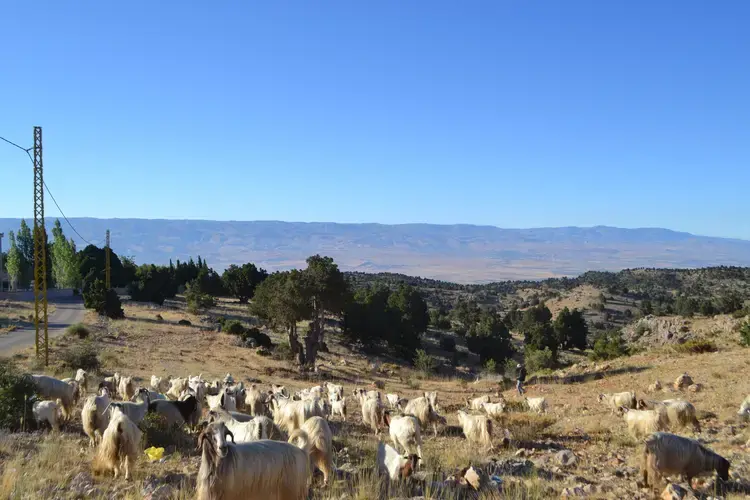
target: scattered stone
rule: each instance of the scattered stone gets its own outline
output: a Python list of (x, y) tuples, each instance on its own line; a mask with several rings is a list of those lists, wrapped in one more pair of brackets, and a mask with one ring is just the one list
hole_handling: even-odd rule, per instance
[(697, 383), (689, 386), (688, 389), (691, 392), (698, 393), (696, 392), (701, 392), (703, 388), (703, 385), (699, 383)]
[(175, 497), (177, 490), (172, 486), (167, 484), (163, 484), (158, 486), (154, 491), (146, 495), (144, 495), (143, 500), (169, 500)]
[(183, 319), (182, 319), (178, 321), (178, 325), (183, 326), (192, 326), (192, 324), (189, 320)]
[(682, 500), (695, 499), (695, 496), (691, 493), (685, 488), (675, 483), (672, 483), (667, 485), (665, 489), (662, 493), (660, 497), (663, 500)]
[(160, 322), (163, 321), (163, 318), (161, 314), (157, 314), (155, 317), (156, 320)]
[(579, 487), (567, 487), (562, 490), (561, 494), (561, 498), (578, 497), (585, 497), (586, 493), (584, 492), (583, 488)]
[(578, 460), (576, 456), (572, 451), (568, 450), (561, 450), (555, 455), (555, 459), (557, 463), (565, 467), (569, 467), (575, 465)]
[(523, 448), (521, 448), (516, 451), (514, 455), (516, 457), (520, 457), (522, 458), (527, 456), (527, 450)]

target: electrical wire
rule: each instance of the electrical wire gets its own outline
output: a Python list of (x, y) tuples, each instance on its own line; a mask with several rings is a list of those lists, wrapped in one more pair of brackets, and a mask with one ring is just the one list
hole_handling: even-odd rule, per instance
[[(92, 244), (87, 240), (81, 236), (81, 235), (76, 229), (64, 213), (46, 184), (47, 183), (43, 181), (44, 188), (51, 198), (61, 214), (67, 223), (77, 236), (84, 242), (90, 245)], [(34, 162), (33, 158), (30, 153), (31, 148), (26, 149), (15, 143), (1, 136), (0, 135), (0, 139), (13, 146), (25, 152), (33, 164)]]

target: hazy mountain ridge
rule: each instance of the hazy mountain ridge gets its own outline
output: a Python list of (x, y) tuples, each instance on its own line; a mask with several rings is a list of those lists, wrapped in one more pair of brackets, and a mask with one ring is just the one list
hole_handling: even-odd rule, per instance
[[(417, 224), (390, 225), (376, 224), (306, 223), (271, 221), (229, 221), (73, 218), (71, 222), (85, 239), (102, 246), (106, 228), (111, 230), (113, 249), (119, 254), (134, 256), (138, 263), (159, 263), (201, 255), (218, 271), (231, 264), (252, 261), (272, 270), (303, 266), (306, 256), (317, 253), (333, 256), (343, 270), (374, 272), (388, 271), (467, 283), (511, 279), (529, 279), (579, 274), (588, 270), (616, 270), (635, 267), (701, 267), (719, 265), (750, 265), (750, 241), (700, 236), (658, 228), (628, 229), (600, 226), (590, 228), (572, 227), (525, 229), (504, 229), (491, 226)], [(18, 229), (21, 219), (0, 219), (0, 232), (5, 232), (4, 249), (8, 246), (7, 232)], [(82, 243), (63, 220), (64, 233)]]

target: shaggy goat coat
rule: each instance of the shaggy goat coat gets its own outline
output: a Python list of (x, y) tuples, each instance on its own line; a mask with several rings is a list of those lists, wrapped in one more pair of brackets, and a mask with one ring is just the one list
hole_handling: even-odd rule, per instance
[(663, 409), (653, 410), (634, 410), (622, 407), (621, 411), (628, 428), (628, 431), (633, 438), (638, 439), (646, 436), (652, 433), (668, 429), (668, 421), (666, 413)]
[(125, 414), (115, 407), (112, 411), (109, 424), (105, 431), (98, 449), (93, 465), (94, 472), (112, 472), (117, 477), (120, 469), (124, 469), (126, 480), (130, 478), (130, 469), (135, 463), (141, 452), (141, 430)]
[(94, 395), (88, 397), (82, 409), (81, 418), (84, 431), (90, 440), (89, 445), (93, 448), (101, 439), (103, 434), (109, 423), (109, 413), (108, 408), (111, 402), (108, 390), (104, 386), (102, 389), (103, 394), (98, 396)]
[(266, 440), (236, 444), (227, 442), (226, 437), (231, 435), (222, 423), (213, 423), (208, 425), (198, 438), (198, 446), (201, 451), (201, 462), (197, 479), (197, 500), (306, 500), (308, 491), (309, 457), (306, 452), (288, 443)]
[(416, 417), (409, 415), (394, 416), (386, 415), (385, 421), (389, 428), (389, 434), (396, 450), (399, 451), (403, 450), (404, 455), (415, 455), (421, 460), (422, 458), (421, 441), (421, 431), (419, 421)]
[(302, 425), (301, 429), (294, 431), (290, 436), (288, 441), (309, 454), (311, 464), (318, 468), (324, 474), (324, 484), (327, 485), (333, 472), (333, 456), (332, 433), (325, 419), (316, 416), (309, 419)]
[(421, 428), (425, 428), (431, 423), (433, 427), (434, 435), (437, 436), (437, 424), (441, 423), (445, 424), (445, 418), (440, 416), (435, 412), (434, 407), (426, 397), (418, 397), (408, 402), (403, 411), (404, 414), (415, 416), (419, 420)]
[(664, 432), (658, 432), (651, 435), (646, 439), (643, 460), (643, 477), (644, 483), (654, 486), (665, 476), (678, 474), (684, 477), (689, 485), (693, 477), (716, 471), (720, 478), (726, 482), (729, 478), (730, 462), (726, 459), (691, 439)]
[(492, 420), (483, 415), (473, 415), (463, 411), (458, 411), (458, 420), (468, 441), (477, 443), (492, 448), (492, 435), (493, 427)]

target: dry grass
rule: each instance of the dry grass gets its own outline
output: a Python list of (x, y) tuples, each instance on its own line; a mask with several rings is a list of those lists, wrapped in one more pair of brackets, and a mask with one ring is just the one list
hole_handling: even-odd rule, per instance
[[(652, 399), (682, 398), (691, 401), (700, 412), (703, 435), (711, 448), (734, 461), (748, 452), (742, 447), (750, 435), (749, 428), (734, 421), (739, 402), (750, 392), (750, 350), (737, 348), (697, 355), (682, 354), (663, 349), (609, 362), (609, 370), (639, 366), (644, 371), (627, 373), (576, 384), (555, 384), (528, 386), (528, 396), (546, 396), (550, 408), (546, 416), (514, 411), (496, 422), (496, 443), (503, 428), (509, 429), (515, 441), (510, 449), (495, 449), (490, 455), (467, 442), (457, 430), (456, 412), (471, 394), (494, 393), (498, 385), (490, 380), (469, 384), (457, 378), (419, 378), (411, 368), (383, 365), (395, 371), (393, 376), (368, 371), (366, 358), (341, 346), (332, 332), (326, 340), (332, 352), (322, 354), (321, 365), (329, 378), (345, 385), (347, 393), (376, 379), (385, 382), (385, 390), (411, 399), (425, 391), (438, 391), (440, 411), (448, 418), (449, 429), (434, 439), (431, 430), (423, 433), (424, 468), (446, 477), (471, 463), (485, 463), (489, 458), (508, 459), (520, 446), (527, 449), (537, 467), (548, 468), (554, 465), (552, 458), (559, 448), (572, 449), (579, 457), (579, 464), (568, 472), (596, 483), (603, 472), (612, 473), (617, 467), (638, 467), (638, 444), (628, 436), (623, 422), (595, 399), (599, 393), (633, 390)], [(125, 304), (126, 321), (102, 321), (90, 314), (85, 321), (91, 332), (91, 340), (97, 346), (104, 371), (131, 374), (143, 383), (152, 375), (202, 375), (209, 379), (223, 377), (229, 370), (238, 380), (259, 379), (265, 384), (283, 384), (293, 390), (314, 384), (301, 379), (288, 363), (256, 354), (254, 350), (238, 347), (233, 336), (200, 329), (200, 319), (181, 310)], [(36, 444), (9, 436), (0, 437), (0, 498), (51, 497), (66, 487), (77, 472), (88, 471), (92, 454), (75, 424), (65, 434), (48, 436)], [(347, 464), (366, 472), (349, 481), (338, 480), (328, 489), (315, 488), (314, 499), (340, 499), (344, 494), (357, 499), (372, 499), (385, 487), (373, 473), (377, 438), (362, 426), (357, 404), (349, 402), (350, 419), (345, 424), (333, 418), (335, 466)], [(139, 495), (141, 482), (151, 473), (160, 478), (170, 473), (194, 475), (198, 465), (197, 457), (187, 448), (168, 455), (164, 463), (152, 464), (142, 460), (135, 469), (135, 486), (122, 495)], [(504, 498), (548, 498), (557, 496), (571, 481), (533, 477), (507, 478)], [(686, 371), (705, 388), (701, 393), (675, 393), (668, 388), (677, 376)], [(128, 487), (123, 481), (97, 477), (97, 498)], [(52, 358), (55, 362), (61, 349), (80, 343), (80, 339), (61, 337), (53, 341)], [(667, 389), (663, 394), (645, 394), (646, 387), (658, 378)], [(632, 492), (634, 479), (625, 477), (613, 480), (611, 485)], [(223, 304), (217, 312), (226, 316), (231, 308), (239, 315), (247, 311), (243, 305)], [(425, 498), (452, 498), (450, 493), (425, 490)], [(520, 407), (521, 399), (511, 390), (504, 393), (505, 399)], [(30, 369), (33, 359), (27, 350), (20, 362)], [(193, 496), (190, 486), (178, 492), (180, 499)], [(194, 326), (177, 326), (179, 319), (188, 319)], [(408, 496), (405, 491), (391, 491), (390, 496)], [(271, 334), (274, 343), (284, 340), (281, 335)], [(27, 479), (30, 470), (41, 472)], [(726, 433), (731, 424), (736, 434)], [(49, 372), (69, 376), (52, 368)]]

